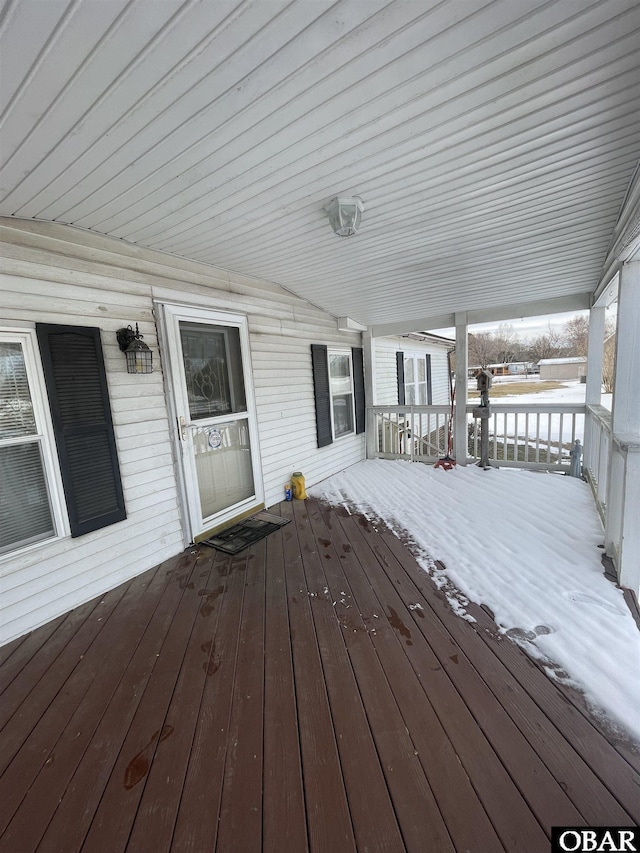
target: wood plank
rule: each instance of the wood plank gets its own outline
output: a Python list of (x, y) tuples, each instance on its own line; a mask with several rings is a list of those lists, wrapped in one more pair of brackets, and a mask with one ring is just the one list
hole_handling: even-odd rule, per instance
[[(51, 714), (58, 718), (58, 725), (63, 727), (75, 709), (72, 697), (81, 696), (96, 677), (96, 668), (91, 666), (91, 657), (87, 666), (78, 666), (81, 659), (79, 652), (69, 671), (63, 669), (62, 676), (68, 675), (65, 681), (54, 667), (50, 668), (40, 680), (36, 690), (30, 691), (24, 702), (6, 721), (2, 731), (2, 750), (0, 754), (0, 793), (7, 782), (4, 775), (19, 752), (26, 744), (31, 759), (27, 762), (24, 755), (20, 756), (21, 774), (23, 785), (39, 771), (48, 753), (54, 732), (58, 735), (60, 731), (54, 727), (49, 729), (52, 724), (46, 715)], [(105, 614), (102, 621), (95, 620), (90, 626), (85, 622), (86, 631), (81, 631), (77, 642), (81, 649), (86, 649), (86, 642), (91, 647), (102, 631), (109, 623), (110, 616), (126, 594), (128, 585), (123, 585), (104, 597), (105, 604), (100, 606), (100, 612)], [(60, 702), (52, 703), (59, 693), (62, 686), (66, 694), (71, 694), (65, 708), (68, 715), (66, 720)], [(34, 736), (41, 741), (43, 752), (40, 756), (33, 749)], [(18, 790), (10, 781), (11, 799), (16, 798)], [(45, 738), (41, 730), (50, 730)], [(9, 780), (15, 771), (9, 772)], [(73, 643), (72, 654), (77, 643)]]
[[(450, 609), (446, 614), (446, 625), (434, 617), (433, 612), (392, 553), (390, 550), (381, 556), (385, 561), (385, 571), (407, 606), (417, 600), (418, 606), (409, 611), (410, 619), (423, 634), (428, 634), (429, 640), (442, 666), (459, 691), (473, 707), (476, 720), (511, 774), (544, 827), (581, 824), (584, 819), (566, 795), (564, 781), (562, 786), (554, 779), (544, 778), (549, 772), (539, 757), (506, 714), (502, 705), (496, 704), (496, 698), (479, 676), (466, 655), (466, 646), (475, 639), (475, 630), (460, 623)], [(382, 548), (380, 536), (376, 534), (376, 547)], [(462, 642), (458, 645), (451, 631), (457, 633)], [(452, 642), (457, 646), (452, 652)]]
[[(370, 574), (370, 582), (383, 606), (382, 614), (403, 639), (405, 651), (434, 709), (445, 729), (504, 846), (511, 851), (529, 852), (548, 846), (548, 839), (489, 742), (477, 724), (467, 704), (458, 693), (438, 658), (418, 631), (410, 631), (407, 624), (413, 620), (386, 574), (373, 570)], [(373, 532), (365, 519), (354, 520), (345, 511), (337, 516), (361, 562), (370, 563), (373, 557), (379, 566), (378, 554), (367, 541)], [(451, 654), (456, 654), (458, 647), (451, 640)]]
[[(101, 717), (120, 681), (126, 667), (149, 623), (167, 581), (157, 573), (150, 586), (142, 575), (130, 584), (115, 610), (73, 674), (41, 720), (29, 739), (0, 780), (0, 795), (5, 803), (21, 803), (0, 842), (0, 850), (17, 852), (35, 849), (59, 804), (76, 769), (91, 742)], [(18, 798), (38, 770), (37, 775), (21, 802)]]
[[(15, 648), (11, 642), (12, 651), (3, 662), (0, 672), (0, 692), (4, 691), (26, 664), (30, 662), (37, 651), (45, 646), (48, 640), (65, 620), (68, 614), (63, 614), (40, 628), (28, 633), (22, 638), (17, 638)], [(3, 646), (3, 650), (7, 647)]]
[[(294, 501), (293, 506), (307, 589), (310, 593), (311, 610), (314, 622), (349, 805), (358, 850), (388, 853), (406, 850), (395, 816), (385, 778), (344, 640), (343, 632), (336, 615), (335, 600), (331, 596), (314, 535), (308, 521), (307, 507), (301, 501)], [(444, 823), (440, 820), (441, 832), (438, 849), (447, 850), (449, 840)], [(329, 560), (336, 558), (329, 552), (325, 552), (324, 557)]]
[[(292, 522), (283, 532), (285, 566), (287, 570), (287, 594), (295, 677), (302, 762), (310, 851), (320, 853), (356, 851), (356, 847), (323, 672), (311, 611), (308, 590), (302, 569), (302, 560), (295, 526)], [(282, 506), (282, 516), (292, 519), (294, 513), (290, 502)]]
[[(158, 571), (159, 581), (164, 576), (166, 581), (162, 596), (128, 664), (124, 664), (123, 676), (106, 708), (95, 708), (99, 723), (90, 743), (66, 789), (59, 805), (39, 845), (41, 851), (57, 851), (63, 838), (67, 850), (80, 849), (120, 752), (132, 719), (144, 693), (145, 687), (151, 677), (164, 641), (185, 589), (188, 585), (195, 563), (195, 556), (187, 552), (178, 559), (163, 564)], [(122, 631), (129, 631), (127, 624), (122, 623)]]
[(475, 640), (475, 632), (471, 626), (461, 625), (452, 610), (445, 614), (447, 626), (456, 629), (464, 644), (459, 644), (436, 616), (391, 551), (383, 552), (384, 544), (377, 532), (375, 538), (386, 573), (408, 608), (411, 603), (415, 606), (407, 611), (415, 627), (427, 637), (441, 665), (469, 706), (473, 708), (474, 717), (543, 826), (550, 833), (550, 826), (567, 825), (581, 825), (585, 820), (565, 793), (564, 778), (562, 785), (556, 780), (481, 678), (466, 655), (466, 643)]
[(128, 849), (148, 849), (158, 853), (169, 850), (181, 797), (191, 748), (201, 706), (206, 679), (214, 674), (215, 664), (211, 656), (222, 600), (227, 592), (218, 574), (218, 566), (228, 563), (228, 558), (212, 549), (203, 548), (198, 555), (197, 570), (194, 574), (200, 606), (183, 660), (179, 664), (179, 675), (164, 722), (163, 729), (172, 735), (160, 741), (147, 775), (141, 800), (127, 845)]
[(264, 617), (266, 542), (262, 540), (248, 549), (243, 608), (239, 631), (236, 672), (229, 728), (229, 745), (225, 764), (217, 843), (218, 850), (260, 850), (262, 842), (263, 717), (264, 709)]
[(31, 634), (31, 632), (18, 637), (11, 641), (6, 643), (0, 647), (0, 667), (3, 666), (19, 647)]
[[(283, 554), (283, 529), (269, 535), (266, 540), (265, 641), (263, 782), (263, 835), (262, 848), (265, 853), (280, 853), (287, 850), (306, 853), (308, 846), (301, 764), (299, 727), (296, 706), (296, 693), (287, 607), (287, 582)], [(291, 537), (290, 530), (284, 527)]]
[[(70, 612), (54, 633), (24, 667), (3, 693), (0, 705), (0, 729), (4, 727), (23, 702), (29, 698), (29, 705), (25, 715), (36, 721), (38, 711), (43, 712), (64, 684), (96, 636), (124, 593), (126, 586), (92, 600)], [(23, 731), (26, 721), (24, 712), (21, 718)], [(39, 685), (41, 678), (45, 683)], [(36, 698), (31, 697), (35, 691)], [(0, 773), (3, 766), (0, 762)]]
[[(639, 775), (568, 693), (562, 691), (516, 646), (500, 635), (485, 610), (470, 606), (477, 624), (459, 619), (402, 542), (382, 526), (312, 500), (275, 507), (293, 522), (233, 559), (200, 545), (163, 564), (146, 585), (141, 579), (122, 586), (108, 620), (86, 606), (14, 644), (4, 663), (23, 654), (4, 694), (14, 702), (4, 732), (21, 731), (21, 744), (0, 780), (0, 795), (9, 829), (0, 839), (0, 853), (100, 853), (253, 850), (329, 853), (367, 849), (379, 853), (474, 850), (484, 853), (529, 853), (548, 848), (547, 819), (539, 810), (574, 808), (574, 823), (628, 825), (639, 817)], [(533, 776), (543, 790), (531, 791)]]
[[(203, 598), (199, 593), (201, 583), (206, 584), (212, 565), (194, 549), (193, 566), (188, 576), (183, 576), (180, 584), (182, 595), (167, 632), (162, 641), (151, 676), (145, 684), (143, 694), (136, 708), (119, 754), (116, 760), (85, 839), (84, 846), (96, 853), (103, 851), (114, 853), (125, 850), (135, 817), (140, 804), (155, 755), (174, 734), (176, 730), (166, 722), (167, 712), (180, 673), (180, 669), (199, 610), (203, 605)], [(201, 579), (200, 573), (207, 575)]]
[[(585, 821), (601, 825), (630, 825), (634, 821), (607, 789), (548, 717), (499, 658), (487, 654), (487, 646), (476, 628), (455, 617), (443, 596), (417, 564), (410, 566), (411, 556), (404, 550), (396, 549), (395, 544), (383, 534), (382, 538), (398, 559), (402, 558), (402, 570), (407, 572), (422, 595), (421, 599), (447, 627), (448, 631), (465, 650), (465, 654), (506, 711), (558, 781), (581, 814)], [(484, 619), (488, 615), (482, 611)]]
[[(309, 502), (309, 512), (322, 554), (332, 548), (340, 561), (328, 561), (327, 577), (349, 645), (349, 650), (371, 724), (385, 767), (394, 768), (388, 775), (388, 782), (405, 840), (409, 850), (447, 849), (447, 844), (430, 826), (437, 826), (440, 813), (456, 849), (503, 850), (502, 845), (446, 733), (432, 708), (393, 628), (382, 616), (383, 608), (370, 583), (367, 573), (376, 568), (359, 562), (347, 536), (330, 508)], [(347, 605), (335, 597), (345, 590)]]
[(211, 643), (207, 668), (210, 675), (206, 680), (201, 706), (192, 746), (171, 848), (176, 853), (198, 853), (215, 850), (223, 779), (229, 734), (229, 725), (236, 667), (240, 621), (243, 605), (247, 556), (245, 552), (216, 564), (217, 579), (209, 584), (214, 588), (221, 584), (226, 586), (226, 594), (221, 598), (216, 633)]
[[(467, 609), (476, 620), (480, 639), (514, 676), (518, 682), (576, 752), (636, 823), (640, 822), (640, 803), (638, 797), (640, 786), (640, 776), (617, 752), (615, 748), (582, 712), (571, 704), (553, 682), (526, 655), (520, 648), (500, 635), (494, 622), (482, 608), (471, 603)], [(404, 567), (421, 590), (428, 590), (432, 583), (393, 533), (385, 529), (380, 529), (380, 536), (384, 543), (397, 558), (403, 560)]]

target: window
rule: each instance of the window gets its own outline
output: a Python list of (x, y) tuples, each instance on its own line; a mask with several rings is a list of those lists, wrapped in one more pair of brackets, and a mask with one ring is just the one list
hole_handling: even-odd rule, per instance
[(337, 438), (354, 431), (354, 399), (350, 352), (336, 352), (328, 351), (329, 365), (329, 377), (331, 410), (333, 430), (333, 437)]
[(351, 434), (364, 432), (365, 424), (363, 353), (361, 348), (343, 349), (331, 348), (321, 345), (311, 345), (318, 445), (322, 447), (332, 443), (336, 439)]
[(397, 352), (398, 388), (398, 405), (432, 405), (431, 354), (422, 354)]
[(0, 555), (52, 538), (66, 531), (62, 509), (57, 497), (59, 490), (49, 425), (45, 409), (32, 332), (0, 332), (0, 482), (2, 486), (0, 494)]
[(36, 324), (36, 330), (0, 330), (0, 556), (61, 536), (79, 536), (126, 518), (99, 329), (83, 327)]

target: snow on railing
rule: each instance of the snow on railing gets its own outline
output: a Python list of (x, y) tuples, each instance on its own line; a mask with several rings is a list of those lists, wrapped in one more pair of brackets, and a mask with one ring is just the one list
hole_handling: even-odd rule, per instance
[[(491, 404), (491, 416), (488, 420), (489, 438), (489, 461), (495, 465), (548, 470), (568, 470), (570, 465), (570, 452), (576, 439), (583, 441), (585, 405), (519, 405)], [(379, 458), (433, 462), (447, 453), (447, 441), (451, 408), (446, 405), (433, 406), (373, 406), (369, 410), (372, 435), (370, 439), (370, 455)], [(480, 458), (480, 421), (472, 416), (474, 406), (468, 405), (467, 410), (468, 450), (469, 461)]]

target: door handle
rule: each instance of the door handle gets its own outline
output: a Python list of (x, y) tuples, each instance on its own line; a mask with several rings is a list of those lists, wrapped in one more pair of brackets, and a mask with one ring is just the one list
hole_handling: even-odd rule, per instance
[(187, 437), (187, 430), (190, 429), (198, 431), (199, 427), (197, 423), (187, 423), (183, 415), (178, 418), (178, 426), (181, 440), (185, 441)]

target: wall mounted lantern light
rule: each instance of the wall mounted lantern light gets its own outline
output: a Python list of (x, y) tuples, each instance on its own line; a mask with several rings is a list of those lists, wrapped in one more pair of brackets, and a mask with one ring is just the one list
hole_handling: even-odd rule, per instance
[(142, 340), (143, 336), (139, 333), (138, 324), (136, 323), (135, 333), (130, 324), (128, 327), (119, 329), (116, 333), (119, 346), (126, 356), (127, 370), (128, 374), (148, 374), (153, 372), (152, 359), (152, 353), (149, 348)]
[(348, 237), (356, 234), (360, 226), (362, 214), (364, 207), (362, 200), (355, 195), (354, 197), (339, 197), (333, 198), (325, 208), (327, 214), (332, 228), (335, 234), (341, 237)]

